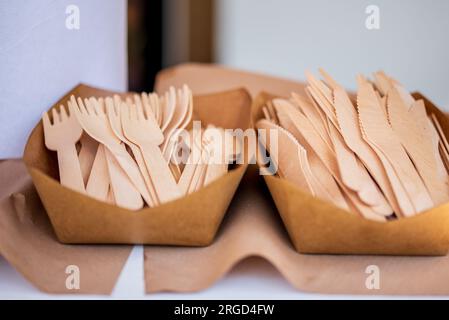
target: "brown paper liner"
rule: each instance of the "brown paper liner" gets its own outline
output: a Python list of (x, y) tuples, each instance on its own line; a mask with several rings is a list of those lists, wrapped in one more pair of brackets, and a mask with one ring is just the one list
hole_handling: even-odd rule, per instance
[[(190, 195), (153, 208), (145, 208), (136, 212), (102, 202), (64, 187), (58, 181), (56, 153), (45, 149), (42, 122), (40, 122), (32, 132), (25, 149), (24, 160), (59, 240), (64, 243), (110, 243), (192, 245), (207, 245), (212, 241), (237, 187), (248, 165), (240, 165), (209, 185)], [(211, 124), (228, 129), (249, 128), (251, 100), (247, 92), (243, 88), (221, 93), (194, 97), (194, 120), (201, 120), (203, 125)], [(93, 96), (107, 96), (115, 93), (79, 84), (52, 107), (64, 104), (72, 94), (83, 98)]]
[(185, 83), (189, 85), (194, 94), (207, 94), (215, 92), (220, 92), (244, 86), (253, 98), (264, 89), (279, 96), (289, 96), (291, 92), (304, 93), (304, 84), (299, 82), (277, 77), (223, 67), (219, 65), (195, 63), (185, 63), (160, 71), (156, 78), (155, 91), (160, 92), (166, 91), (171, 85), (179, 87)]
[[(206, 289), (221, 278), (238, 263), (246, 258), (256, 256), (264, 259), (273, 265), (292, 286), (301, 291), (337, 294), (441, 295), (449, 294), (449, 257), (414, 257), (335, 255), (324, 255), (302, 254), (296, 252), (289, 239), (263, 179), (259, 176), (255, 166), (251, 166), (244, 178), (217, 237), (212, 245), (202, 248), (185, 248), (177, 247), (145, 246), (145, 285), (147, 293), (160, 292), (191, 292)], [(366, 283), (370, 274), (366, 272), (367, 267), (373, 265), (379, 267), (380, 289), (367, 289)]]
[[(1, 183), (0, 196), (0, 252), (5, 259), (27, 279), (39, 289), (49, 293), (74, 293), (107, 294), (111, 293), (133, 247), (123, 245), (119, 246), (106, 245), (82, 245), (74, 246), (60, 244), (57, 240), (55, 234), (24, 165), (22, 161), (16, 160), (8, 160), (0, 163), (0, 179)], [(80, 273), (80, 289), (71, 290), (66, 287), (67, 274), (66, 268), (72, 265), (78, 266)]]
[[(446, 255), (449, 249), (449, 203), (437, 207), (411, 217), (384, 223), (374, 221), (352, 214), (329, 203), (314, 197), (302, 191), (285, 179), (281, 179), (276, 176), (264, 176), (266, 182), (295, 248), (302, 253), (355, 254), (413, 255)], [(430, 101), (417, 92), (415, 98), (424, 100), (428, 113), (435, 113), (446, 135), (449, 135), (449, 120)], [(262, 106), (269, 100), (274, 99), (274, 94), (262, 93), (255, 98), (253, 105), (253, 121), (255, 122), (262, 117)]]
[[(259, 256), (272, 263), (287, 280), (297, 289), (310, 292), (360, 294), (431, 294), (438, 295), (449, 294), (449, 257), (340, 256), (336, 255), (310, 255), (297, 253), (293, 247), (280, 220), (264, 182), (257, 175), (257, 169), (253, 166), (247, 173), (214, 244), (203, 248), (145, 246), (145, 280), (147, 293), (164, 291), (187, 292), (201, 290), (210, 286), (241, 260), (250, 256)], [(0, 215), (0, 251), (12, 265), (40, 290), (51, 293), (73, 293), (110, 294), (131, 250), (130, 246), (116, 245), (63, 245), (58, 242), (38, 198), (31, 186), (31, 180), (20, 161), (5, 161), (0, 164), (0, 177), (15, 177), (6, 184), (9, 190), (1, 188)], [(81, 290), (67, 290), (65, 286), (65, 268), (69, 265), (79, 265), (81, 273)], [(12, 207), (8, 194), (22, 190), (28, 209), (23, 217), (33, 217), (19, 222), (16, 209)], [(368, 290), (365, 284), (368, 275), (365, 271), (369, 265), (378, 265), (380, 272), (380, 290)]]

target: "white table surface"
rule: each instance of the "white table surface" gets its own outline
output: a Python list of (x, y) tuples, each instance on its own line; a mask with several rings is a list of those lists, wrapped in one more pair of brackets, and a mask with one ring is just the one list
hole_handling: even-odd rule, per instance
[(69, 294), (71, 295), (55, 295), (43, 293), (38, 290), (18, 273), (4, 258), (0, 256), (0, 299), (147, 299), (151, 300), (164, 299), (380, 299), (384, 298), (401, 299), (433, 298), (438, 299), (445, 299), (449, 297), (391, 296), (332, 295), (307, 293), (296, 290), (288, 283), (272, 265), (260, 258), (249, 258), (238, 264), (230, 273), (206, 290), (193, 293), (166, 293), (144, 294), (143, 251), (143, 246), (135, 246), (122, 272), (111, 296)]

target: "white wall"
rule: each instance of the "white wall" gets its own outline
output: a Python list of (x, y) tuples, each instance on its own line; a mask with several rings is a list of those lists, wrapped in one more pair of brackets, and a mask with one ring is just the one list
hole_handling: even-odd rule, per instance
[[(0, 0), (0, 159), (16, 157), (21, 157), (26, 140), (31, 130), (41, 117), (42, 112), (46, 110), (69, 90), (80, 82), (115, 90), (123, 90), (127, 89), (126, 0)], [(66, 27), (66, 19), (71, 15), (65, 12), (68, 5), (75, 5), (79, 7), (80, 28), (71, 30)]]
[[(381, 68), (402, 82), (409, 90), (419, 90), (440, 106), (449, 111), (449, 0), (274, 0), (217, 0), (217, 33), (216, 54), (220, 63), (249, 70), (266, 72), (295, 79), (304, 79), (304, 70), (316, 71), (318, 67), (323, 67), (348, 88), (355, 88), (355, 77), (357, 73), (369, 74)], [(378, 5), (380, 9), (380, 30), (368, 30), (365, 26), (366, 15), (365, 10), (368, 5)]]

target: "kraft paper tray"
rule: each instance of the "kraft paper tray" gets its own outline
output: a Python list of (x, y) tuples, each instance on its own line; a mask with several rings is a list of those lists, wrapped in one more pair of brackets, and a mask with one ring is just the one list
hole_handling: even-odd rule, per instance
[[(348, 212), (302, 191), (287, 180), (274, 176), (263, 176), (268, 187), (295, 249), (301, 253), (328, 254), (372, 254), (395, 255), (426, 255), (437, 256), (446, 255), (449, 249), (449, 203), (437, 207), (418, 214), (412, 217), (384, 223), (368, 220)], [(423, 99), (428, 113), (434, 113), (441, 125), (445, 135), (449, 137), (449, 120), (438, 108), (422, 95), (414, 92), (415, 99)], [(253, 120), (257, 121), (263, 117), (262, 106), (269, 100), (276, 97), (271, 94), (262, 92), (253, 100)]]
[[(211, 244), (219, 226), (234, 194), (247, 167), (247, 164), (240, 165), (209, 185), (196, 192), (177, 200), (152, 208), (147, 208), (137, 211), (132, 211), (102, 202), (64, 187), (59, 184), (56, 153), (47, 149), (44, 144), (42, 121), (38, 123), (30, 135), (24, 151), (24, 161), (58, 238), (62, 243), (151, 244), (201, 246)], [(193, 120), (201, 120), (203, 125), (211, 124), (228, 129), (240, 128), (244, 130), (250, 127), (251, 111), (251, 98), (244, 88), (208, 95), (194, 96), (194, 113)], [(69, 92), (51, 108), (65, 103), (72, 94), (83, 98), (92, 96), (103, 97), (116, 93), (86, 86), (81, 84)]]

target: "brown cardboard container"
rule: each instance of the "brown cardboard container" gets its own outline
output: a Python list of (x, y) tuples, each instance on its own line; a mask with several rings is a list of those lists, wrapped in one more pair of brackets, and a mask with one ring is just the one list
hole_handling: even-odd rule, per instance
[[(449, 249), (449, 203), (437, 207), (418, 214), (412, 217), (384, 223), (368, 220), (348, 212), (302, 191), (289, 182), (276, 176), (263, 176), (266, 182), (278, 210), (296, 250), (301, 253), (328, 254), (371, 254), (394, 255), (428, 255), (437, 256), (446, 255)], [(424, 100), (428, 113), (434, 113), (437, 117), (446, 136), (449, 136), (449, 120), (440, 110), (421, 94), (414, 93), (415, 98)], [(267, 101), (273, 99), (274, 95), (262, 92), (258, 95), (253, 103), (253, 118), (255, 122), (263, 116), (261, 108)]]
[[(207, 245), (212, 242), (224, 215), (248, 165), (240, 165), (209, 185), (196, 192), (184, 197), (153, 208), (147, 208), (137, 211), (132, 211), (99, 201), (62, 186), (59, 182), (56, 153), (46, 149), (44, 143), (42, 122), (39, 122), (30, 135), (24, 151), (24, 161), (46, 210), (59, 241), (66, 243), (103, 243), (184, 245), (195, 246)], [(251, 98), (244, 88), (220, 93), (194, 97), (194, 113), (193, 120), (201, 120), (203, 125), (212, 124), (225, 128), (239, 128), (246, 129), (250, 126), (251, 112)], [(80, 84), (69, 92), (51, 108), (66, 102), (71, 95), (83, 97), (98, 96), (107, 96), (115, 93)]]

